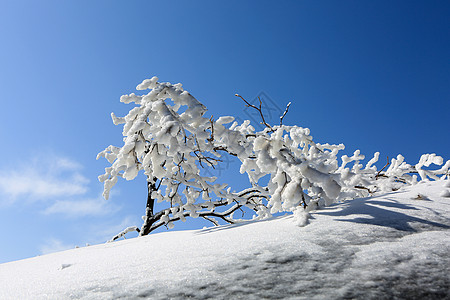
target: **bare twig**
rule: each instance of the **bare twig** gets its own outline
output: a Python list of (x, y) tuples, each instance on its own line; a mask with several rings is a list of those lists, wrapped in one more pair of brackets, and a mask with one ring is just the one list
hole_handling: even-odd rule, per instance
[(217, 146), (212, 149), (215, 151), (224, 151), (233, 156), (237, 157), (237, 154), (229, 151), (228, 149), (222, 146)]
[(306, 209), (308, 205), (306, 203), (305, 196), (304, 198), (304, 193), (302, 193), (302, 202), (305, 209)]
[(378, 178), (379, 177), (384, 176), (380, 173), (390, 164), (389, 157), (387, 157), (387, 162), (385, 166), (381, 169), (379, 171), (375, 177), (377, 180)]
[(240, 95), (239, 94), (235, 94), (235, 96), (239, 97), (246, 103), (246, 107), (250, 107), (256, 109), (259, 113), (261, 117), (262, 121), (263, 124), (272, 131), (274, 131), (271, 125), (268, 124), (265, 120), (264, 116), (262, 112), (262, 102), (260, 98), (261, 97), (258, 97), (259, 103), (259, 107), (256, 106), (250, 103), (246, 100)]
[(371, 194), (373, 194), (373, 190), (372, 192), (369, 188), (362, 186), (354, 186), (354, 188), (359, 189), (365, 190), (369, 192)]
[(221, 160), (216, 158), (212, 157), (205, 156), (200, 148), (199, 143), (197, 139), (197, 137), (194, 137), (196, 142), (197, 148), (197, 149), (192, 152), (197, 156), (200, 165), (203, 169), (204, 167), (202, 163), (202, 160), (205, 160), (209, 166), (215, 169), (213, 161), (214, 162), (221, 162)]

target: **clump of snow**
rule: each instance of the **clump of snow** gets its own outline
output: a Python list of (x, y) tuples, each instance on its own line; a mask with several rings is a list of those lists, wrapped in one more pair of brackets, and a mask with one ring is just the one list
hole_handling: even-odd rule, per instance
[[(450, 216), (447, 199), (439, 196), (443, 189), (441, 181), (413, 185), (405, 189), (368, 198), (360, 198), (310, 212), (309, 225), (302, 227), (295, 226), (292, 215), (263, 221), (216, 227), (200, 230), (162, 233), (100, 245), (80, 248), (0, 265), (0, 299), (115, 299), (119, 298), (180, 299), (282, 299), (448, 299), (450, 282), (448, 271), (450, 267)], [(413, 200), (419, 194), (427, 196), (427, 201)]]
[(450, 190), (446, 189), (444, 190), (440, 193), (441, 198), (442, 197), (450, 197)]
[(309, 223), (309, 219), (310, 215), (306, 210), (301, 207), (299, 207), (294, 211), (293, 215), (294, 217), (294, 221), (298, 227), (299, 225), (300, 227), (305, 226)]

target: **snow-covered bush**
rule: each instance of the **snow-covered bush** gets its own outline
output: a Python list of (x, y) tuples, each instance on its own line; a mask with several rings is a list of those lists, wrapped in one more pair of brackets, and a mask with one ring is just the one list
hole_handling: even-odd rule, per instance
[[(124, 118), (111, 114), (114, 124), (123, 124), (123, 144), (121, 148), (110, 145), (96, 157), (105, 157), (111, 164), (99, 178), (104, 184), (104, 198), (108, 199), (110, 191), (120, 177), (132, 181), (141, 171), (146, 175), (148, 192), (146, 211), (140, 235), (146, 235), (162, 225), (173, 227), (173, 223), (178, 220), (186, 221), (186, 217), (201, 217), (218, 225), (220, 219), (230, 223), (241, 221), (234, 218), (233, 213), (245, 206), (254, 212), (254, 218), (266, 218), (276, 212), (299, 212), (299, 206), (306, 211), (341, 200), (354, 198), (380, 191), (393, 191), (404, 185), (414, 184), (419, 180), (415, 174), (420, 174), (420, 180), (436, 179), (449, 176), (450, 160), (439, 170), (422, 169), (433, 164), (442, 165), (444, 159), (434, 154), (425, 154), (414, 167), (405, 163), (401, 154), (379, 171), (375, 165), (379, 157), (379, 152), (364, 167), (360, 162), (366, 158), (357, 150), (352, 157), (338, 155), (345, 145), (320, 144), (313, 142), (309, 128), (281, 125), (289, 106), (280, 118), (280, 125), (271, 125), (266, 122), (261, 107), (250, 104), (242, 97), (238, 95), (249, 107), (258, 110), (265, 128), (257, 132), (248, 120), (239, 125), (231, 116), (223, 116), (216, 119), (205, 117), (206, 107), (183, 89), (181, 84), (161, 83), (155, 77), (143, 81), (136, 90), (151, 90), (146, 94), (141, 95), (131, 94), (122, 96), (120, 101), (127, 104), (134, 103), (135, 105)], [(240, 172), (248, 175), (248, 188), (238, 192), (225, 184), (214, 183), (217, 178), (200, 175), (202, 168), (213, 168), (222, 163), (222, 155), (234, 155), (241, 163)], [(156, 213), (155, 202), (166, 202), (166, 207)]]

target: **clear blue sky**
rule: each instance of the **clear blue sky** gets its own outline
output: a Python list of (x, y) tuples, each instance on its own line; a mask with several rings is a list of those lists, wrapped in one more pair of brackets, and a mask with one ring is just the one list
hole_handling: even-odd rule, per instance
[[(345, 143), (348, 153), (358, 149), (368, 156), (379, 150), (383, 157), (403, 154), (409, 163), (415, 164), (422, 153), (436, 153), (450, 160), (450, 2), (445, 1), (84, 1), (0, 1), (0, 87), (1, 107), (0, 130), (0, 225), (1, 231), (0, 262), (22, 259), (55, 250), (102, 242), (126, 226), (140, 225), (145, 205), (146, 188), (144, 179), (118, 183), (109, 202), (101, 199), (102, 186), (97, 180), (107, 161), (95, 161), (96, 154), (110, 144), (121, 146), (121, 128), (112, 124), (109, 113), (124, 115), (132, 107), (118, 102), (122, 94), (131, 93), (141, 80), (157, 75), (161, 81), (179, 82), (207, 107), (213, 116), (232, 115), (247, 119), (246, 112), (234, 94), (239, 93), (250, 100), (264, 91), (280, 109), (289, 101), (293, 103), (284, 123), (310, 128), (316, 142)], [(205, 224), (176, 224), (175, 229), (184, 229)], [(222, 179), (233, 181), (233, 175), (223, 172)]]

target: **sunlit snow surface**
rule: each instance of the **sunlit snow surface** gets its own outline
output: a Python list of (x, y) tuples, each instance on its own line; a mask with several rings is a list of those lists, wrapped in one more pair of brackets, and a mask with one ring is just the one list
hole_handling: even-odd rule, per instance
[(119, 298), (182, 299), (188, 298), (247, 299), (437, 299), (450, 298), (450, 233), (450, 198), (443, 196), (449, 182), (440, 181), (429, 183), (421, 183), (408, 189), (370, 198), (352, 200), (314, 212), (306, 227), (296, 227), (291, 216), (242, 225), (217, 227), (194, 231), (171, 232), (95, 246), (91, 246), (0, 265), (0, 299), (115, 299)]

